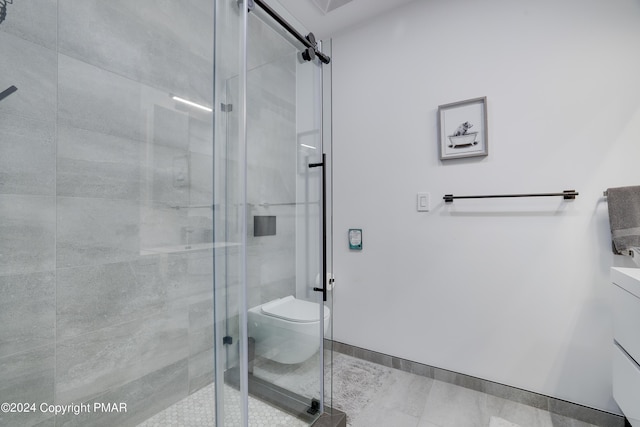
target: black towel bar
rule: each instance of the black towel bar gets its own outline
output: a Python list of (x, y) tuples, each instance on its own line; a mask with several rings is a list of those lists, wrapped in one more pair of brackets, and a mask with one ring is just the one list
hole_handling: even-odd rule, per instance
[(562, 196), (565, 200), (569, 200), (574, 199), (579, 193), (574, 190), (566, 190), (560, 193), (545, 193), (523, 194), (492, 195), (459, 196), (455, 196), (451, 194), (444, 195), (443, 199), (447, 203), (451, 203), (455, 199), (465, 199), (488, 198), (503, 198), (526, 197), (547, 197)]

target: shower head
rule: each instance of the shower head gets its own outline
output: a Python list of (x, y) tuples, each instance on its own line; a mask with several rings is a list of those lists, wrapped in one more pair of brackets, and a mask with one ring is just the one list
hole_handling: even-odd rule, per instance
[(7, 14), (6, 10), (7, 8), (7, 4), (13, 4), (13, 0), (0, 0), (0, 25), (5, 19)]

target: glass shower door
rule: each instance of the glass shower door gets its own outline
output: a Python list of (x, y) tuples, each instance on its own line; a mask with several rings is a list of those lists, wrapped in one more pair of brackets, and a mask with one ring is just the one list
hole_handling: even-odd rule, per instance
[[(329, 329), (330, 310), (323, 302), (323, 293), (317, 291), (323, 284), (323, 215), (322, 70), (318, 61), (304, 61), (299, 53), (303, 47), (257, 8), (247, 15), (232, 1), (219, 10), (216, 26), (220, 34), (216, 64), (217, 115), (214, 154), (216, 216), (214, 220), (216, 245), (215, 268), (216, 376), (217, 418), (219, 425), (253, 425), (253, 420), (267, 420), (272, 416), (261, 412), (276, 407), (296, 421), (310, 426), (324, 410), (324, 338)], [(234, 47), (240, 45), (240, 58)]]
[[(319, 413), (322, 399), (322, 348), (325, 323), (328, 327), (329, 310), (324, 308), (322, 294), (313, 290), (322, 284), (322, 167), (315, 167), (322, 162), (322, 146), (317, 82), (319, 75), (318, 65), (300, 60), (298, 48), (285, 39), (281, 39), (281, 51), (276, 50), (270, 62), (251, 69), (248, 74), (248, 99), (254, 99), (248, 105), (247, 128), (247, 200), (248, 214), (247, 271), (248, 347), (250, 379), (257, 393), (264, 389), (263, 398), (275, 398), (297, 412), (303, 410), (311, 421)], [(262, 21), (254, 18), (249, 25), (264, 26)], [(264, 48), (255, 54), (264, 54)]]

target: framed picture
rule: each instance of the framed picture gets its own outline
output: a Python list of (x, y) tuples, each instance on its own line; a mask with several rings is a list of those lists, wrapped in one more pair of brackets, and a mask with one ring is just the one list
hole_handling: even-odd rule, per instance
[(487, 102), (486, 97), (482, 97), (438, 106), (438, 124), (440, 155), (441, 160), (488, 155), (487, 108)]

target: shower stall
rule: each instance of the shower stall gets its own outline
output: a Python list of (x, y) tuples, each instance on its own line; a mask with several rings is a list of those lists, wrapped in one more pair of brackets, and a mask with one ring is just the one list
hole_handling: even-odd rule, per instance
[[(275, 420), (273, 425), (310, 425), (331, 410), (331, 292), (326, 291), (331, 269), (330, 217), (329, 66), (289, 31), (263, 7), (244, 0), (195, 0), (187, 2), (72, 0), (23, 1), (3, 2), (3, 19), (0, 25), (0, 404), (0, 426), (142, 426), (178, 424), (232, 426), (258, 425), (261, 420)], [(293, 299), (315, 314), (302, 317), (271, 310)], [(268, 7), (302, 34), (309, 34), (274, 1)], [(328, 56), (330, 46), (317, 43), (317, 51)]]
[(329, 115), (323, 108), (323, 86), (327, 86), (328, 45), (323, 52), (311, 34), (301, 36), (302, 27), (276, 3), (257, 0), (239, 8), (234, 1), (220, 4), (216, 21), (216, 103), (223, 110), (216, 123), (214, 163), (214, 210), (216, 251), (214, 292), (217, 336), (224, 346), (216, 346), (216, 386), (218, 425), (238, 415), (238, 401), (245, 410), (241, 412), (251, 417), (252, 396), (282, 407), (306, 423), (311, 423), (328, 408), (331, 396), (330, 380), (331, 350), (325, 344), (331, 336), (330, 320), (331, 302), (327, 289), (330, 265), (327, 212), (331, 211), (326, 194), (328, 185)]

